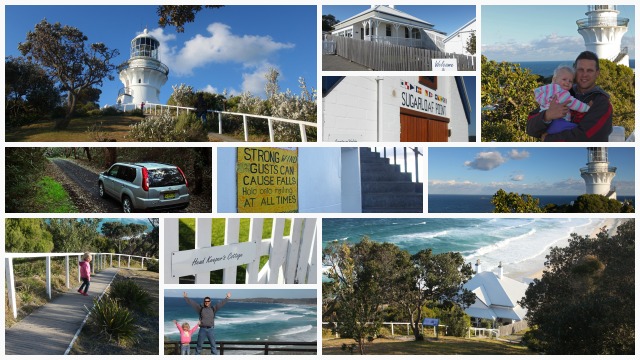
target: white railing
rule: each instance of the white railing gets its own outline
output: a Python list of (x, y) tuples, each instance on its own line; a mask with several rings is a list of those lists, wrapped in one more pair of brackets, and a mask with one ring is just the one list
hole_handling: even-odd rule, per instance
[(499, 330), (495, 329), (482, 328), (470, 327), (468, 330), (468, 338), (472, 337), (471, 336), (471, 332), (473, 332), (475, 337), (479, 337), (479, 334), (486, 337), (493, 337), (498, 338), (499, 336)]
[[(214, 110), (206, 110), (213, 115), (218, 114), (218, 134), (222, 134), (222, 128), (223, 115), (242, 116), (243, 124), (244, 141), (249, 142), (249, 136), (248, 119), (255, 119), (266, 120), (268, 123), (270, 142), (275, 142), (275, 135), (273, 125), (276, 122), (288, 123), (298, 125), (302, 142), (307, 142), (306, 127), (313, 127), (317, 128), (317, 123), (306, 121), (287, 119), (269, 116), (222, 111)], [(177, 117), (181, 111), (188, 113), (197, 110), (192, 107), (188, 107), (169, 105), (150, 103), (145, 103), (144, 108), (144, 113), (154, 115), (162, 114), (164, 112), (169, 112), (174, 108)], [(125, 104), (119, 106), (119, 110), (128, 111), (141, 108), (141, 104)]]
[[(210, 272), (223, 269), (222, 283), (235, 285), (238, 266), (246, 265), (246, 284), (317, 284), (317, 219), (291, 219), (289, 234), (283, 235), (286, 219), (273, 219), (270, 239), (262, 239), (264, 218), (252, 218), (250, 223), (249, 238), (247, 242), (240, 242), (240, 218), (226, 219), (225, 224), (224, 245), (212, 246), (212, 218), (196, 218), (195, 249), (179, 251), (179, 219), (175, 218), (165, 220), (164, 243), (165, 255), (164, 278), (166, 284), (179, 284), (179, 277), (195, 275), (195, 284), (210, 284)], [(260, 269), (260, 256), (269, 256), (267, 263)]]
[[(422, 182), (419, 173), (419, 157), (424, 155), (420, 150), (420, 148), (402, 147), (403, 151), (403, 163), (404, 167), (402, 168), (404, 173), (410, 173), (408, 166), (408, 160), (407, 149), (408, 149), (414, 152), (414, 157), (415, 165), (414, 163), (415, 175), (415, 180), (412, 175), (412, 181), (416, 183)], [(392, 155), (387, 153), (387, 148), (383, 147), (381, 150), (381, 154), (383, 158), (388, 158), (393, 161), (393, 165), (398, 165), (397, 152), (398, 147), (393, 147), (393, 157), (389, 157)], [(378, 148), (374, 146), (373, 151), (378, 153)]]
[[(391, 332), (391, 336), (395, 336), (395, 327), (400, 327), (405, 328), (406, 332), (404, 332), (408, 335), (412, 335), (412, 324), (407, 322), (383, 322), (382, 325), (385, 326), (390, 326)], [(322, 326), (332, 324), (335, 328), (337, 324), (338, 323), (332, 322), (322, 322)], [(424, 329), (424, 325), (422, 323), (418, 323), (421, 334)], [(336, 338), (340, 337), (340, 335), (336, 332), (335, 336)]]
[[(52, 299), (51, 278), (51, 258), (56, 257), (65, 257), (66, 288), (71, 288), (69, 258), (73, 256), (80, 262), (83, 253), (5, 253), (5, 275), (8, 294), (8, 298), (13, 314), (14, 318), (17, 318), (17, 309), (15, 279), (13, 265), (13, 259), (22, 258), (45, 258), (46, 286), (46, 292), (49, 299)], [(90, 265), (91, 272), (95, 274), (95, 271), (111, 267), (113, 267), (113, 257), (117, 256), (118, 267), (121, 268), (121, 257), (127, 257), (127, 268), (130, 268), (131, 258), (141, 258), (141, 268), (144, 268), (144, 259), (152, 259), (147, 257), (123, 254), (101, 253), (91, 253), (93, 259)], [(79, 270), (77, 282), (81, 282)]]

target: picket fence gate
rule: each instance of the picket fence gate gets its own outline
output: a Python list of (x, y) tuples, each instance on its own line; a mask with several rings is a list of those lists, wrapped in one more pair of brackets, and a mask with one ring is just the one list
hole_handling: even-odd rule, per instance
[[(316, 284), (318, 275), (317, 246), (317, 218), (292, 218), (289, 234), (284, 234), (286, 218), (273, 219), (270, 239), (262, 239), (264, 218), (251, 218), (248, 242), (240, 242), (240, 218), (230, 218), (225, 220), (224, 246), (212, 246), (212, 218), (196, 218), (195, 249), (179, 251), (179, 218), (165, 219), (164, 245), (165, 251), (165, 284), (178, 284), (180, 277), (195, 275), (195, 284), (210, 284), (210, 272), (223, 269), (222, 283), (227, 284), (235, 284), (239, 265), (246, 265), (246, 284)], [(268, 262), (260, 269), (260, 256), (268, 256)]]

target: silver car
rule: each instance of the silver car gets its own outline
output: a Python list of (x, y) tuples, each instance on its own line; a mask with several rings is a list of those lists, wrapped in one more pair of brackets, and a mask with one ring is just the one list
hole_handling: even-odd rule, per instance
[(188, 182), (182, 170), (177, 166), (159, 163), (130, 163), (123, 162), (115, 164), (99, 175), (98, 187), (100, 196), (104, 198), (110, 196), (120, 201), (124, 212), (129, 213), (138, 210), (162, 210), (185, 209), (189, 204)]

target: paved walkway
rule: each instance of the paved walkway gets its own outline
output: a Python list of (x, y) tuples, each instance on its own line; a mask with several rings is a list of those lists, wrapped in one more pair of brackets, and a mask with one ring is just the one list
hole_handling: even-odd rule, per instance
[(373, 70), (367, 67), (351, 61), (347, 59), (337, 55), (332, 55), (322, 54), (322, 70), (325, 71), (371, 71)]
[(73, 287), (63, 294), (38, 309), (5, 331), (5, 355), (64, 355), (71, 342), (85, 319), (87, 313), (85, 306), (90, 309), (93, 303), (93, 299), (102, 295), (117, 273), (118, 268), (107, 268), (92, 276), (89, 291), (89, 296), (83, 296), (77, 292), (77, 287)]

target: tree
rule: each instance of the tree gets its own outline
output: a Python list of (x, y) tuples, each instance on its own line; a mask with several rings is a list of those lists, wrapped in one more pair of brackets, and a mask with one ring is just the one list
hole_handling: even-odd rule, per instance
[(599, 61), (600, 73), (596, 84), (603, 88), (610, 96), (610, 100), (614, 110), (613, 117), (613, 125), (625, 127), (625, 137), (628, 137), (635, 129), (635, 73), (630, 67), (622, 65), (618, 65), (608, 60), (602, 59)]
[[(184, 33), (184, 24), (193, 22), (195, 19), (195, 15), (202, 10), (203, 6), (199, 5), (182, 6), (174, 5), (161, 5), (157, 7), (157, 13), (159, 17), (158, 22), (159, 26), (163, 28), (169, 25), (175, 26), (178, 33)], [(205, 5), (204, 8), (219, 8), (224, 5)]]
[(5, 63), (5, 107), (6, 125), (20, 125), (29, 120), (47, 115), (57, 105), (59, 97), (59, 90), (56, 88), (55, 83), (47, 74), (45, 70), (37, 64), (29, 61), (21, 57), (7, 57)]
[[(414, 334), (416, 340), (421, 339), (420, 326), (422, 319), (422, 307), (426, 304), (434, 304), (441, 305), (445, 308), (458, 307), (465, 308), (471, 305), (475, 300), (475, 295), (462, 287), (475, 274), (470, 263), (465, 264), (461, 253), (453, 252), (434, 254), (431, 249), (425, 249), (411, 256), (413, 266), (417, 271), (417, 276), (410, 284), (412, 288), (406, 289), (405, 295), (398, 298), (398, 303), (405, 308), (410, 317)], [(453, 314), (460, 313), (453, 310)]]
[(47, 229), (52, 235), (54, 246), (54, 252), (79, 252), (97, 250), (100, 236), (97, 229), (98, 224), (101, 219), (66, 219), (59, 218), (55, 219), (50, 219), (47, 223)]
[(334, 25), (340, 22), (340, 21), (336, 19), (334, 15), (330, 14), (326, 14), (328, 15), (322, 15), (322, 31), (325, 32), (329, 32), (333, 30)]
[(466, 51), (473, 55), (477, 54), (476, 53), (476, 36), (475, 32), (473, 32), (467, 41), (465, 47)]
[(54, 246), (51, 234), (46, 230), (46, 226), (44, 219), (26, 218), (8, 218), (5, 225), (6, 233), (6, 237), (5, 248), (6, 252), (39, 253), (47, 253), (52, 251)]
[(494, 61), (490, 61), (483, 55), (481, 61), (481, 99), (482, 109), (481, 125), (482, 141), (497, 141), (501, 142), (510, 141), (535, 141), (535, 139), (526, 134), (526, 123), (529, 113), (538, 107), (533, 95), (533, 90), (539, 86), (537, 80), (538, 76), (530, 73), (529, 69), (523, 69), (517, 64), (505, 62), (498, 63)]
[(354, 245), (349, 245), (345, 243), (334, 242), (323, 250), (323, 261), (329, 268), (327, 275), (330, 281), (327, 285), (323, 285), (323, 300), (332, 311), (336, 321), (337, 330), (341, 335), (351, 337), (358, 343), (361, 355), (365, 353), (365, 340), (374, 337), (383, 320), (383, 306), (392, 300), (395, 286), (402, 277), (402, 271), (409, 262), (408, 252), (400, 250), (395, 244), (374, 242), (365, 237), (360, 242)]
[(495, 213), (539, 213), (543, 212), (539, 205), (539, 199), (535, 198), (528, 194), (520, 194), (512, 192), (507, 193), (503, 189), (499, 189), (492, 198), (491, 202), (495, 207), (493, 211)]
[(605, 196), (597, 194), (585, 194), (578, 197), (571, 208), (571, 212), (582, 213), (620, 213), (622, 208), (622, 203), (614, 199), (611, 199)]
[(27, 56), (28, 60), (34, 60), (47, 70), (48, 75), (57, 80), (61, 86), (61, 90), (67, 92), (67, 112), (65, 118), (56, 120), (55, 129), (65, 129), (68, 125), (76, 105), (77, 97), (81, 91), (95, 85), (101, 86), (105, 77), (111, 80), (115, 79), (111, 73), (116, 67), (109, 62), (120, 54), (116, 48), (112, 50), (102, 43), (85, 44), (88, 39), (79, 29), (67, 25), (63, 26), (59, 23), (51, 24), (44, 19), (36, 25), (34, 30), (27, 33), (26, 41), (18, 46), (23, 56)]
[(124, 223), (117, 221), (119, 222), (106, 222), (101, 225), (101, 232), (116, 245), (118, 253), (122, 253), (122, 241), (128, 241), (135, 238), (140, 236), (147, 231), (147, 227), (145, 225), (134, 223), (122, 224)]
[(604, 227), (596, 237), (572, 235), (566, 248), (553, 247), (545, 263), (546, 268), (541, 279), (536, 279), (529, 285), (524, 298), (518, 303), (527, 309), (527, 318), (533, 330), (527, 336), (534, 339), (533, 343), (549, 354), (595, 355), (600, 354), (635, 354), (635, 221), (631, 219), (618, 226), (613, 234), (608, 233)]
[(46, 148), (39, 147), (35, 148), (19, 147), (7, 147), (5, 157), (5, 212), (33, 212), (32, 200), (29, 195), (33, 193), (37, 182), (40, 180), (45, 172), (46, 165), (48, 162), (45, 156)]
[(172, 86), (173, 92), (167, 102), (168, 105), (173, 105), (186, 107), (189, 106), (193, 106), (196, 100), (196, 94), (192, 86), (181, 83), (182, 84)]

